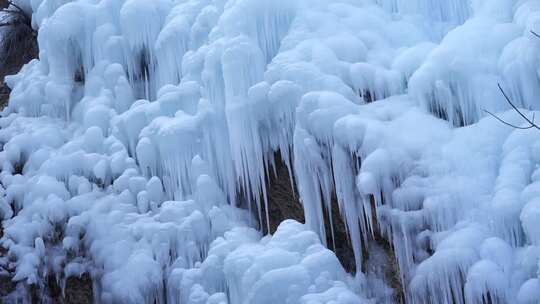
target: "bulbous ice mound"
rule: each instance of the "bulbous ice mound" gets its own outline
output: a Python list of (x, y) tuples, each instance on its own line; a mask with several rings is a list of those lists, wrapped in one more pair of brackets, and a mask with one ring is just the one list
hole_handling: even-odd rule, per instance
[[(540, 94), (540, 4), (535, 0), (288, 0), (78, 0), (20, 0), (15, 3), (32, 12), (32, 25), (38, 30), (39, 58), (25, 65), (19, 73), (6, 79), (13, 92), (0, 118), (0, 210), (3, 232), (0, 242), (7, 255), (0, 258), (1, 274), (9, 276), (18, 286), (10, 298), (28, 302), (37, 293), (45, 301), (54, 301), (49, 292), (51, 282), (64, 289), (68, 278), (85, 275), (91, 278), (97, 303), (247, 303), (376, 303), (404, 301), (411, 303), (539, 303), (540, 215), (540, 134), (534, 129), (514, 130), (486, 115), (486, 110), (515, 125), (523, 123), (498, 89), (498, 84), (525, 115), (534, 116)], [(286, 219), (272, 236), (262, 234), (269, 226), (268, 185), (280, 165), (286, 168), (304, 210), (305, 224)], [(356, 273), (347, 273), (331, 250), (336, 248), (335, 219), (341, 218), (355, 258)], [(372, 271), (378, 253), (369, 250), (385, 242), (394, 274)]]

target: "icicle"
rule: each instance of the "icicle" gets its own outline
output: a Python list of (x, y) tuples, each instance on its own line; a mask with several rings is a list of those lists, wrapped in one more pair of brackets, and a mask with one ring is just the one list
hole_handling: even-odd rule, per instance
[(269, 227), (269, 210), (267, 205), (265, 181), (267, 163), (261, 142), (257, 121), (258, 115), (251, 106), (248, 95), (249, 88), (262, 79), (264, 69), (262, 56), (258, 48), (253, 46), (252, 42), (245, 37), (240, 36), (236, 38), (226, 47), (222, 56), (222, 63), (225, 94), (225, 107), (232, 159), (233, 159), (240, 189), (247, 195), (248, 201), (255, 201), (258, 209), (259, 219), (262, 223), (261, 213), (262, 208), (260, 199), (263, 198), (265, 205), (267, 223)]
[(442, 2), (435, 0), (414, 0), (410, 1), (404, 0), (374, 0), (377, 3), (390, 12), (401, 15), (421, 15), (425, 19), (427, 30), (432, 31), (434, 37), (440, 38), (443, 35), (450, 29), (465, 22), (472, 13), (472, 7), (468, 0), (453, 0)]
[(518, 300), (520, 304), (531, 304), (535, 303), (540, 300), (540, 280), (536, 278), (529, 280), (523, 284), (519, 291), (518, 296)]
[[(191, 183), (192, 179), (191, 174), (191, 162), (193, 158), (201, 148), (198, 143), (200, 140), (200, 134), (197, 129), (198, 125), (198, 116), (190, 116), (182, 112), (178, 112), (174, 118), (157, 118), (147, 127), (141, 132), (142, 142), (138, 149), (144, 162), (142, 163), (145, 168), (150, 168), (150, 173), (159, 177), (163, 181), (165, 190), (169, 198), (181, 199), (185, 199), (187, 195), (192, 193)], [(152, 152), (152, 146), (157, 147), (157, 155)], [(144, 138), (152, 138), (152, 144), (145, 144), (148, 140)], [(160, 162), (154, 162), (156, 158)]]
[(334, 179), (331, 167), (331, 156), (333, 143), (332, 138), (333, 126), (336, 120), (350, 113), (356, 112), (355, 105), (338, 94), (327, 92), (317, 92), (304, 95), (297, 111), (298, 124), (294, 136), (294, 171), (296, 175), (300, 198), (304, 207), (306, 222), (313, 230), (318, 232), (321, 239), (325, 240), (325, 226), (323, 218), (323, 207), (331, 215), (331, 198), (334, 185)]
[[(242, 0), (233, 8), (225, 12), (220, 25), (223, 26), (226, 35), (235, 36), (241, 34), (246, 35), (256, 41), (262, 53), (264, 59), (266, 63), (270, 63), (272, 59), (277, 53), (281, 45), (281, 41), (287, 33), (296, 13), (297, 1), (286, 1), (280, 0), (269, 2), (262, 2), (250, 0)], [(246, 12), (251, 12), (249, 13), (246, 18)], [(241, 19), (240, 23), (238, 19)]]
[(156, 1), (150, 2), (142, 0), (128, 0), (123, 5), (120, 11), (120, 23), (122, 32), (126, 40), (127, 56), (126, 60), (127, 66), (127, 71), (133, 86), (139, 97), (150, 99), (156, 98), (157, 86), (155, 76), (156, 64), (156, 56), (154, 48), (155, 41), (157, 40), (165, 19), (164, 15), (169, 5), (167, 1)]
[(468, 304), (497, 303), (508, 303), (506, 294), (508, 287), (507, 277), (498, 265), (490, 261), (482, 260), (473, 265), (469, 271), (467, 277), (467, 281), (465, 285), (465, 302)]
[[(532, 170), (530, 161), (530, 157), (527, 150), (520, 147), (513, 148), (508, 147), (510, 151), (505, 151), (501, 166), (495, 187), (495, 193), (490, 208), (492, 211), (492, 217), (490, 220), (490, 225), (493, 231), (499, 236), (514, 246), (521, 246), (524, 242), (524, 235), (519, 217), (524, 204), (520, 200), (519, 195), (529, 182), (529, 178)], [(511, 144), (511, 141), (506, 142)]]
[(395, 71), (390, 71), (374, 67), (374, 66), (364, 63), (358, 63), (351, 66), (350, 71), (351, 79), (354, 89), (359, 95), (365, 103), (369, 103), (395, 95), (403, 92), (404, 83), (402, 77)]
[(198, 16), (210, 1), (188, 1), (175, 6), (171, 11), (167, 17), (163, 28), (157, 37), (155, 45), (156, 57), (156, 87), (159, 88), (167, 84), (178, 84), (182, 78), (182, 62), (184, 54), (190, 49), (192, 36), (191, 31), (193, 24)]
[(367, 244), (367, 234), (366, 219), (371, 222), (371, 218), (366, 218), (362, 208), (358, 208), (362, 203), (361, 197), (356, 187), (354, 173), (356, 164), (354, 159), (342, 147), (335, 145), (332, 152), (332, 164), (333, 174), (335, 181), (335, 190), (339, 205), (340, 213), (345, 219), (354, 252), (356, 265), (356, 273), (360, 273), (363, 260), (362, 255), (362, 245)]

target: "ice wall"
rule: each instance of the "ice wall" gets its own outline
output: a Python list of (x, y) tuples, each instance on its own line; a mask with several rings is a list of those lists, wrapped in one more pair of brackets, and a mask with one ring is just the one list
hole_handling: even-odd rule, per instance
[[(19, 3), (32, 8), (34, 26), (39, 29), (40, 56), (7, 81), (13, 92), (0, 120), (1, 210), (4, 232), (0, 241), (9, 256), (0, 263), (19, 285), (19, 291), (35, 286), (47, 297), (47, 283), (52, 277), (62, 287), (67, 277), (90, 273), (98, 301), (105, 303), (363, 303), (387, 301), (385, 285), (373, 290), (370, 273), (363, 273), (364, 251), (376, 236), (388, 240), (395, 255), (406, 303), (537, 303), (540, 299), (537, 289), (539, 262), (536, 189), (539, 140), (536, 130), (513, 130), (484, 114), (486, 109), (515, 124), (523, 123), (501, 96), (497, 84), (532, 118), (540, 90), (538, 66), (540, 2), (533, 0), (440, 1), (428, 0), (398, 1), (376, 0), (349, 1), (171, 0), (87, 0), (73, 1), (35, 0)], [(268, 217), (267, 183), (274, 170), (276, 152), (286, 164), (304, 207), (306, 224), (285, 220), (273, 236), (261, 236), (256, 223)], [(326, 242), (326, 231), (333, 235), (332, 205), (335, 201), (346, 225), (356, 259), (356, 275), (346, 274)], [(26, 301), (30, 293), (14, 295)]]

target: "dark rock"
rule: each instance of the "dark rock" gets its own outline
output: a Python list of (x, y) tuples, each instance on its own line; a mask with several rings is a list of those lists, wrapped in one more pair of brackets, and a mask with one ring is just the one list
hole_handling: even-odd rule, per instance
[(91, 278), (88, 274), (85, 274), (80, 277), (71, 277), (67, 279), (65, 289), (64, 304), (89, 304), (94, 302), (93, 297), (93, 286)]
[[(271, 172), (267, 187), (270, 228), (270, 233), (274, 233), (281, 222), (287, 219), (293, 219), (301, 223), (305, 223), (304, 211), (299, 199), (297, 190), (293, 187), (288, 169), (277, 152), (275, 157), (276, 173)], [(345, 224), (340, 215), (336, 197), (332, 198), (332, 220), (334, 232), (334, 241), (332, 238), (330, 220), (327, 212), (325, 212), (326, 241), (329, 248), (334, 251), (345, 269), (350, 273), (354, 273), (356, 269), (354, 254)], [(260, 224), (261, 230), (264, 234), (267, 234), (266, 211), (263, 204), (262, 211), (262, 220)], [(256, 208), (251, 209), (256, 211)]]
[(0, 0), (0, 9), (4, 9), (8, 8), (10, 4), (8, 0)]
[(7, 105), (11, 90), (5, 83), (0, 86), (0, 110), (1, 110)]
[[(269, 210), (270, 233), (274, 233), (281, 222), (286, 219), (293, 219), (304, 224), (305, 221), (303, 207), (299, 200), (298, 194), (291, 184), (291, 179), (288, 170), (286, 166), (279, 157), (276, 157), (276, 174), (270, 173), (270, 178), (267, 187), (268, 204)], [(263, 204), (262, 212), (263, 216), (261, 228), (264, 234), (268, 234), (265, 214), (267, 214)]]

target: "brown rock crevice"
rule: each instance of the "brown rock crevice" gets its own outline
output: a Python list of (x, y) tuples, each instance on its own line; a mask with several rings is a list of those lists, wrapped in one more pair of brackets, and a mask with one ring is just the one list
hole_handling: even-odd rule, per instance
[[(372, 213), (371, 219), (365, 219), (371, 221), (371, 226), (373, 230), (373, 234), (364, 247), (364, 261), (362, 267), (363, 271), (367, 273), (371, 271), (370, 266), (373, 252), (382, 251), (383, 253), (382, 261), (383, 265), (374, 271), (379, 271), (385, 281), (394, 292), (393, 303), (405, 303), (405, 297), (403, 284), (401, 280), (400, 271), (394, 248), (391, 242), (381, 231), (379, 227), (379, 221), (375, 199), (372, 194), (370, 197), (370, 202)], [(383, 193), (381, 193), (382, 204), (385, 202)], [(377, 258), (381, 261), (381, 256)]]
[[(365, 220), (370, 221), (374, 230), (373, 235), (368, 237), (367, 244), (363, 244), (363, 253), (364, 259), (362, 267), (362, 271), (369, 275), (374, 271), (394, 290), (393, 299), (395, 303), (404, 303), (404, 295), (399, 268), (392, 244), (386, 239), (378, 228), (378, 221), (373, 198), (372, 200), (372, 218)], [(271, 173), (267, 183), (267, 190), (270, 226), (270, 233), (274, 233), (281, 222), (287, 219), (292, 219), (305, 224), (304, 211), (302, 205), (299, 200), (298, 193), (291, 181), (288, 168), (276, 152), (275, 161), (275, 173)], [(337, 199), (334, 194), (331, 203), (331, 212), (334, 235), (334, 241), (332, 238), (329, 212), (324, 211), (324, 219), (326, 230), (326, 239), (329, 249), (333, 250), (347, 272), (354, 274), (356, 270), (356, 266), (352, 244), (345, 224), (339, 210)], [(264, 235), (268, 233), (265, 216), (266, 212), (263, 204), (262, 209), (263, 216), (259, 226)], [(371, 264), (375, 262), (385, 264), (373, 270)], [(258, 218), (256, 206), (251, 206), (256, 219)]]
[[(269, 212), (270, 234), (274, 233), (281, 222), (287, 219), (292, 219), (305, 224), (304, 210), (299, 198), (298, 193), (294, 181), (291, 184), (291, 177), (288, 169), (277, 152), (275, 155), (275, 174), (272, 170), (267, 182), (267, 195)], [(334, 195), (332, 202), (332, 220), (334, 235), (332, 240), (329, 212), (324, 212), (324, 219), (326, 230), (326, 239), (329, 249), (333, 250), (344, 268), (350, 273), (354, 273), (356, 268), (353, 249), (348, 234), (346, 226), (340, 214), (337, 200)], [(263, 234), (268, 234), (266, 219), (266, 210), (264, 204), (262, 206), (262, 219), (259, 226)], [(257, 208), (253, 205), (251, 210), (258, 219)]]

